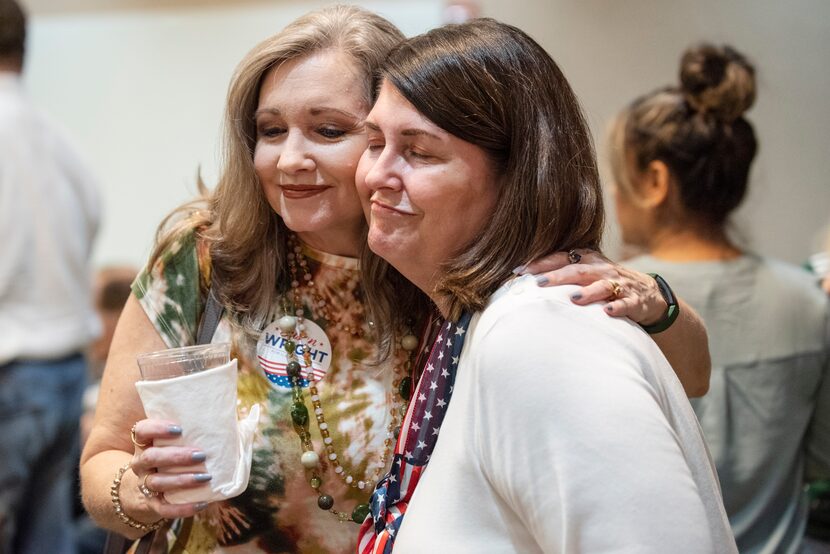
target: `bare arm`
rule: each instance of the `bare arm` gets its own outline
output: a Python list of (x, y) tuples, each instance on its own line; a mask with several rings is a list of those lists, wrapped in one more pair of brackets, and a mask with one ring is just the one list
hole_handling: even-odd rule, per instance
[[(153, 438), (174, 437), (180, 433), (175, 422), (146, 419), (141, 402), (134, 385), (141, 375), (135, 360), (138, 354), (167, 348), (136, 299), (131, 295), (124, 309), (115, 332), (102, 382), (100, 395), (92, 430), (81, 457), (82, 496), (85, 507), (97, 524), (132, 538), (137, 538), (144, 533), (122, 523), (116, 516), (109, 489), (118, 470), (130, 461), (133, 467), (125, 472), (121, 482), (120, 497), (123, 510), (130, 518), (149, 524), (163, 518), (188, 517), (205, 506), (194, 504), (173, 505), (164, 501), (163, 496), (145, 497), (138, 489), (140, 478), (147, 474), (154, 474), (145, 481), (153, 490), (163, 491), (204, 485), (193, 477), (199, 473), (180, 473), (174, 476), (164, 471), (179, 467), (193, 467), (197, 449), (184, 447), (152, 447)], [(137, 447), (131, 442), (130, 429), (136, 423), (137, 442), (150, 445), (146, 449)]]
[[(621, 266), (594, 252), (583, 252), (580, 263), (570, 263), (567, 253), (561, 252), (540, 259), (527, 266), (523, 272), (535, 274), (541, 286), (575, 284), (584, 287), (571, 298), (574, 303), (584, 305), (599, 302), (607, 302), (605, 309), (610, 316), (627, 317), (639, 324), (648, 325), (660, 320), (668, 308), (654, 279), (647, 275)], [(708, 337), (703, 321), (693, 309), (679, 298), (680, 314), (672, 326), (665, 331), (651, 336), (671, 364), (689, 397), (702, 396), (708, 391), (711, 363), (708, 345)], [(609, 301), (613, 287), (612, 281), (620, 285), (620, 293), (615, 300)]]

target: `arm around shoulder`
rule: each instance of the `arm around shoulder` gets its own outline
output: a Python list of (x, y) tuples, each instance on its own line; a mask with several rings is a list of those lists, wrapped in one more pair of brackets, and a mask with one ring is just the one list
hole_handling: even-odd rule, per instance
[(677, 320), (666, 330), (651, 336), (673, 368), (684, 388), (688, 397), (693, 398), (700, 397), (708, 393), (711, 370), (711, 361), (708, 343), (708, 335), (703, 321), (693, 309), (681, 299), (677, 299), (680, 310)]

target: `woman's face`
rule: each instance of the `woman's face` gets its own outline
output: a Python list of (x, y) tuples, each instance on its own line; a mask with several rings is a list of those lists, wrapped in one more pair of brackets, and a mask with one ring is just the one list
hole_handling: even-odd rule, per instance
[(476, 235), (494, 211), (497, 195), (495, 172), (484, 150), (443, 130), (420, 114), (390, 83), (384, 81), (377, 101), (366, 121), (369, 146), (359, 162), (356, 178), (359, 193), (369, 221), (369, 247), (388, 261), (423, 290), (430, 293), (440, 265), (461, 251)]
[(365, 77), (350, 58), (341, 52), (328, 50), (283, 63), (266, 73), (260, 90), (258, 106), (255, 116), (257, 136), (254, 158), (255, 169), (268, 203), (281, 216), (288, 228), (296, 232), (303, 241), (314, 247), (334, 254), (357, 255), (364, 223), (363, 213), (354, 185), (355, 170), (359, 159), (366, 147), (366, 138), (363, 123), (369, 108), (365, 95), (366, 86)]

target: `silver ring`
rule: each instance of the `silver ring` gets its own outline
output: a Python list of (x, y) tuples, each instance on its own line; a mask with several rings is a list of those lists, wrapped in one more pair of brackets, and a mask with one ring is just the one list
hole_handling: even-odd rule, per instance
[(578, 253), (575, 249), (571, 249), (568, 253), (568, 259), (571, 264), (575, 264), (579, 263), (582, 258), (582, 255)]

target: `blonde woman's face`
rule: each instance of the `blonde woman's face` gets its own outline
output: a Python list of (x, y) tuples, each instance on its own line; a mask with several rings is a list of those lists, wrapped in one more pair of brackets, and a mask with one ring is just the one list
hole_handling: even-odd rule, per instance
[(272, 208), (281, 216), (288, 228), (296, 232), (303, 241), (320, 250), (340, 255), (356, 255), (361, 241), (364, 217), (355, 187), (355, 169), (367, 143), (363, 123), (369, 109), (365, 96), (365, 78), (350, 57), (338, 51), (323, 51), (281, 64), (266, 73), (260, 90), (258, 107), (255, 115), (257, 136), (254, 158), (255, 169), (266, 198)]

